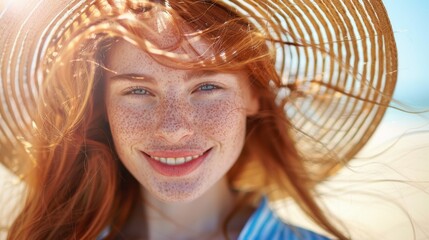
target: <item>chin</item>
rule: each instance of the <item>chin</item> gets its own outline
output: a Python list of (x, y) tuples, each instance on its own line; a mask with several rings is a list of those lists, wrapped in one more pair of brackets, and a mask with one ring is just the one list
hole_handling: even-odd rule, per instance
[(146, 194), (149, 194), (160, 201), (167, 203), (186, 203), (191, 202), (201, 197), (207, 189), (205, 191), (202, 185), (196, 187), (197, 183), (188, 183), (174, 184), (168, 183), (170, 184), (161, 184), (161, 186), (157, 186), (160, 188), (154, 189), (154, 188), (146, 190)]
[(203, 194), (191, 193), (175, 193), (171, 194), (159, 194), (155, 195), (156, 198), (161, 201), (165, 203), (172, 203), (170, 204), (179, 203), (188, 203), (193, 201), (199, 198)]

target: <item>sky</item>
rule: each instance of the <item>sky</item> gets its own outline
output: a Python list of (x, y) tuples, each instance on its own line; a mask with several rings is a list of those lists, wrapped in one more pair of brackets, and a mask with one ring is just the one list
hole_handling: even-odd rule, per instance
[(383, 1), (388, 12), (395, 35), (398, 51), (399, 66), (398, 73), (398, 80), (397, 87), (395, 91), (395, 95), (398, 100), (408, 104), (429, 107), (429, 0), (385, 0)]

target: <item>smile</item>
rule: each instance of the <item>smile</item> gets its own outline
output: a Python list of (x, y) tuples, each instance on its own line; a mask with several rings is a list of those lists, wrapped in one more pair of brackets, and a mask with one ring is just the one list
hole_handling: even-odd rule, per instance
[(175, 158), (171, 157), (163, 157), (149, 156), (153, 159), (162, 163), (169, 165), (180, 165), (196, 159), (204, 154), (203, 152), (202, 154), (198, 155), (188, 156)]
[(178, 152), (152, 152), (151, 154), (143, 153), (153, 170), (157, 172), (162, 175), (172, 177), (178, 177), (186, 175), (196, 170), (209, 156), (211, 152), (212, 148), (211, 148), (200, 154), (194, 154), (197, 152), (184, 152), (186, 151)]

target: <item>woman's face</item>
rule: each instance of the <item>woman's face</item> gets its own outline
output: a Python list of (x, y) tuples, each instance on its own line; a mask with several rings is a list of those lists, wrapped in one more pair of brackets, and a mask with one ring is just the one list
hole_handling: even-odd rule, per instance
[[(106, 99), (107, 115), (117, 153), (125, 166), (149, 193), (164, 201), (188, 201), (199, 197), (225, 175), (238, 158), (245, 142), (246, 117), (258, 111), (258, 100), (252, 93), (245, 72), (232, 72), (226, 73), (192, 70), (181, 70), (165, 66), (157, 62), (147, 54), (125, 41), (118, 41), (109, 52), (107, 65), (110, 70), (106, 78)], [(204, 50), (204, 42), (199, 41), (192, 43), (196, 49)]]

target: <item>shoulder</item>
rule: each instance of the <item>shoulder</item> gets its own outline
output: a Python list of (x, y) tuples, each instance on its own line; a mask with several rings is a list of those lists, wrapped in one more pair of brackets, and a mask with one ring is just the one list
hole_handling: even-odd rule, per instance
[(240, 240), (257, 239), (275, 239), (308, 240), (328, 240), (329, 238), (311, 231), (295, 226), (284, 223), (270, 208), (268, 205), (268, 201), (264, 198), (258, 208), (254, 213), (246, 224), (241, 233), (239, 238)]

